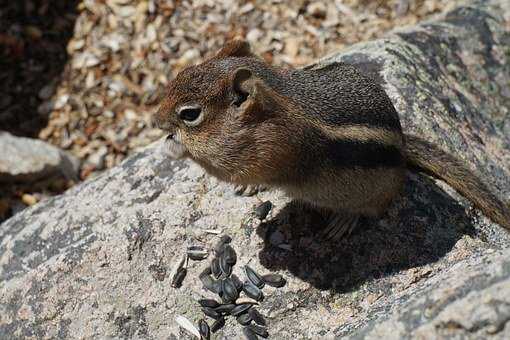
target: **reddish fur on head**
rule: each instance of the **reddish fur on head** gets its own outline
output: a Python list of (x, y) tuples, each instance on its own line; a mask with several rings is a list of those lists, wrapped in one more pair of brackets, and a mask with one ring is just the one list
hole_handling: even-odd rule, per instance
[[(170, 133), (167, 142), (175, 158), (189, 157), (205, 168), (211, 174), (223, 180), (239, 184), (266, 184), (277, 181), (283, 167), (289, 166), (295, 152), (289, 144), (289, 126), (287, 117), (290, 113), (284, 98), (279, 95), (256, 74), (256, 70), (263, 66), (267, 68), (263, 61), (254, 56), (250, 51), (249, 44), (238, 39), (226, 44), (215, 56), (201, 64), (189, 67), (180, 72), (169, 85), (167, 94), (154, 118), (156, 125)], [(197, 121), (190, 121), (197, 113), (197, 107), (200, 111)], [(183, 108), (194, 110), (186, 112)]]

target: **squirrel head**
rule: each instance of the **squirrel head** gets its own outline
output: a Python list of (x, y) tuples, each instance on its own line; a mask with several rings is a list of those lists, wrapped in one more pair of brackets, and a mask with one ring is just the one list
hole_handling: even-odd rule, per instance
[(153, 119), (155, 125), (169, 133), (166, 141), (172, 157), (177, 158), (189, 157), (206, 169), (211, 174), (225, 181), (242, 184), (261, 184), (270, 181), (282, 164), (284, 153), (293, 153), (284, 141), (289, 139), (284, 131), (287, 127), (285, 99), (267, 84), (267, 78), (278, 77), (279, 73), (253, 54), (248, 43), (241, 40), (234, 40), (226, 44), (217, 54), (200, 64), (185, 68), (170, 82), (167, 93)]

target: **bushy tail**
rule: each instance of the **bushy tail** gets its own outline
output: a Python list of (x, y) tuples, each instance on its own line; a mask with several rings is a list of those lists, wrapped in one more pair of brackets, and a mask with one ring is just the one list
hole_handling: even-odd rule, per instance
[(498, 199), (480, 179), (476, 176), (459, 160), (432, 144), (414, 136), (406, 135), (406, 155), (408, 167), (440, 179), (444, 181), (469, 200), (487, 216), (492, 220), (510, 231), (510, 208)]

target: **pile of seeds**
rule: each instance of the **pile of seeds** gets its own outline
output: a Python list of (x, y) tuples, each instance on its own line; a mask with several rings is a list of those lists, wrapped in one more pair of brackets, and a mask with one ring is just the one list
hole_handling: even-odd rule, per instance
[(199, 276), (204, 288), (218, 295), (220, 300), (210, 299), (202, 299), (198, 301), (204, 314), (214, 320), (212, 327), (203, 319), (199, 320), (198, 327), (201, 339), (210, 339), (210, 334), (216, 332), (224, 326), (228, 316), (235, 317), (237, 322), (243, 326), (243, 332), (247, 339), (256, 339), (260, 336), (266, 339), (269, 335), (264, 318), (254, 306), (265, 299), (262, 289), (267, 285), (278, 288), (283, 287), (286, 283), (285, 279), (279, 274), (272, 274), (260, 275), (248, 265), (243, 266), (246, 279), (243, 283), (238, 276), (232, 273), (234, 265), (238, 262), (236, 253), (230, 244), (231, 236), (225, 235), (219, 241), (214, 248), (215, 256), (211, 262)]

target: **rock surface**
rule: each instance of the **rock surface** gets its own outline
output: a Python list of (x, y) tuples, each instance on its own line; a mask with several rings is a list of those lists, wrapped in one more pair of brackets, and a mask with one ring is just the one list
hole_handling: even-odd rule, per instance
[(78, 172), (79, 162), (76, 158), (49, 144), (39, 140), (29, 138), (13, 136), (7, 132), (0, 131), (0, 183), (23, 182), (34, 182), (38, 180), (56, 176), (62, 176), (70, 179), (74, 179), (78, 177)]
[[(195, 164), (167, 160), (157, 144), (130, 158), (119, 166), (56, 197), (31, 207), (0, 225), (0, 338), (116, 338), (179, 339), (188, 337), (173, 320), (180, 314), (195, 322), (203, 316), (194, 300), (210, 294), (203, 290), (197, 278), (207, 262), (190, 262), (182, 288), (171, 288), (169, 274), (187, 244), (213, 244), (219, 237), (204, 231), (217, 228), (232, 236), (240, 265), (248, 263), (259, 272), (281, 272), (289, 283), (282, 289), (265, 288), (266, 297), (259, 309), (269, 320), (269, 333), (279, 339), (335, 337), (376, 339), (423, 338), (487, 338), (504, 339), (510, 337), (510, 237), (484, 217), (469, 209), (465, 201), (443, 183), (410, 173), (404, 195), (380, 221), (365, 221), (350, 238), (333, 245), (319, 241), (317, 234), (325, 223), (316, 213), (301, 210), (277, 192), (266, 192), (250, 198), (235, 197), (231, 188), (204, 174)], [(312, 67), (323, 67), (342, 60), (356, 64), (382, 81), (402, 118), (405, 129), (424, 136), (466, 160), (471, 167), (481, 172), (503, 198), (510, 196), (510, 130), (508, 85), (510, 81), (510, 5), (507, 0), (476, 1), (453, 11), (434, 21), (393, 33), (384, 39), (353, 47), (346, 52), (328, 57)], [(242, 330), (231, 319), (216, 338), (239, 338)], [(261, 201), (270, 200), (275, 206), (263, 223), (253, 213)]]

